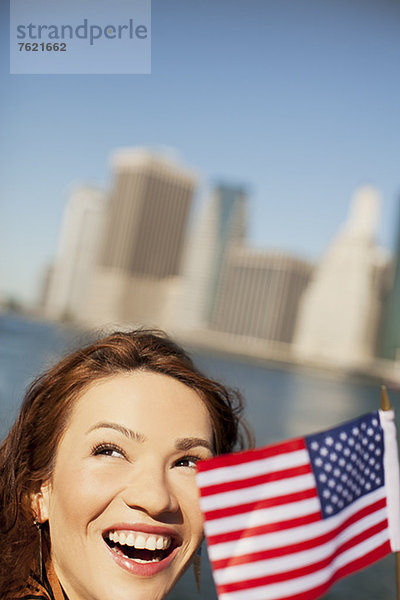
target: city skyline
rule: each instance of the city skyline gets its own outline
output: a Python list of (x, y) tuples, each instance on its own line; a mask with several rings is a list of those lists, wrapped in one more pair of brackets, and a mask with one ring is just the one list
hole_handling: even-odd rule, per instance
[(114, 148), (129, 146), (167, 147), (171, 153), (178, 152), (184, 165), (197, 171), (202, 186), (219, 181), (246, 187), (250, 199), (249, 240), (256, 247), (283, 249), (316, 261), (345, 218), (351, 193), (361, 184), (374, 184), (383, 195), (382, 218), (377, 240), (393, 252), (400, 191), (399, 153), (400, 143), (400, 118), (398, 113), (400, 48), (398, 33), (400, 7), (397, 2), (368, 0), (350, 4), (338, 0), (321, 3), (311, 0), (273, 2), (221, 0), (219, 4), (153, 0), (153, 61), (152, 76), (12, 76), (8, 74), (8, 24), (7, 3), (2, 3), (2, 49), (0, 67), (2, 91), (0, 115), (3, 137), (0, 172), (3, 189), (0, 220), (3, 226), (0, 261), (0, 295), (35, 302), (44, 270), (55, 254), (62, 215), (71, 188), (78, 183), (92, 184), (108, 190), (111, 184), (108, 157)]
[[(381, 204), (380, 192), (370, 186), (359, 187), (353, 194), (348, 215), (320, 260), (314, 264), (289, 253), (256, 249), (250, 245), (246, 233), (248, 199), (244, 188), (216, 186), (189, 230), (188, 218), (193, 199), (196, 177), (183, 165), (141, 147), (114, 151), (111, 162), (114, 172), (112, 191), (107, 200), (101, 191), (90, 188), (78, 188), (71, 196), (63, 221), (57, 257), (48, 272), (40, 314), (44, 318), (73, 321), (91, 328), (159, 327), (171, 334), (181, 336), (189, 343), (198, 343), (223, 350), (228, 345), (230, 352), (244, 352), (283, 361), (345, 369), (360, 369), (398, 379), (398, 362), (381, 361), (380, 346), (384, 322), (389, 332), (396, 322), (397, 275), (392, 291), (391, 281), (394, 262), (375, 240)], [(392, 340), (391, 358), (399, 354), (398, 334)], [(388, 298), (396, 312), (386, 310)]]

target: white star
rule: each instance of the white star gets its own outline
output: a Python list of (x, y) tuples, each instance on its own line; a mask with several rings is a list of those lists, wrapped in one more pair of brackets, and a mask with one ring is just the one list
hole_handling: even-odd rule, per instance
[(333, 495), (331, 499), (331, 501), (335, 504), (337, 503), (339, 499), (337, 495)]
[(374, 481), (376, 477), (375, 473), (372, 473), (370, 477), (371, 480)]
[(364, 430), (366, 429), (367, 425), (365, 422), (362, 422), (361, 425), (361, 429)]
[(319, 481), (322, 481), (320, 482), (325, 483), (327, 481), (327, 477), (326, 474), (322, 473), (318, 476)]
[(344, 458), (340, 458), (339, 460), (339, 464), (342, 468), (346, 463), (346, 462)]
[(378, 478), (376, 478), (376, 484), (379, 486), (381, 484), (381, 480), (378, 476)]
[(316, 451), (317, 449), (318, 451), (319, 445), (317, 441), (313, 441), (310, 446), (312, 450)]
[(351, 459), (354, 463), (357, 459), (357, 455), (356, 453), (352, 453), (350, 459), (351, 457)]
[(322, 494), (324, 498), (329, 498), (331, 494), (331, 493), (328, 489), (324, 489)]
[(373, 418), (372, 421), (372, 425), (376, 427), (377, 425), (378, 427), (378, 422), (376, 418)]
[(335, 444), (335, 448), (337, 451), (341, 451), (343, 447), (344, 446), (340, 443), (342, 442), (338, 442)]
[(348, 441), (348, 443), (350, 446), (354, 446), (355, 442), (354, 438), (350, 437)]
[(319, 457), (317, 457), (314, 462), (316, 466), (321, 467), (323, 463), (322, 459)]
[(376, 461), (372, 456), (369, 460), (369, 463), (372, 467), (376, 462)]
[(328, 446), (332, 446), (334, 442), (334, 438), (333, 440), (332, 436), (329, 436), (325, 438), (325, 442)]
[(339, 437), (341, 437), (339, 438), (343, 441), (346, 441), (347, 439), (347, 434), (345, 432), (341, 432)]
[(339, 477), (341, 473), (340, 469), (336, 468), (335, 468), (333, 472), (333, 473), (335, 477)]
[(325, 457), (326, 456), (328, 455), (328, 451), (326, 447), (322, 447), (320, 450), (320, 454)]
[(336, 490), (337, 488), (337, 490), (340, 494), (343, 490), (343, 486), (340, 484), (338, 484)]
[(338, 457), (336, 453), (335, 454), (334, 452), (330, 454), (330, 457), (329, 457), (332, 462), (335, 462), (336, 461)]
[(372, 443), (371, 442), (368, 446), (368, 448), (371, 452), (372, 451), (375, 449), (375, 445)]
[(327, 473), (331, 472), (333, 467), (332, 466), (330, 463), (326, 463), (324, 467), (325, 471), (329, 472)]
[(381, 439), (381, 435), (378, 433), (379, 434), (375, 435), (375, 441), (379, 442)]
[(374, 432), (374, 429), (371, 427), (370, 426), (367, 430), (367, 434), (370, 436), (372, 436)]
[(359, 434), (359, 430), (358, 427), (354, 427), (352, 430), (352, 434), (355, 436), (357, 436)]
[(328, 486), (331, 488), (334, 488), (336, 484), (335, 480), (334, 479), (330, 479), (328, 482)]
[(350, 455), (351, 452), (349, 448), (346, 447), (343, 452), (343, 453), (346, 457)]
[(381, 454), (381, 450), (380, 448), (376, 448), (375, 453), (376, 456), (380, 456)]
[(344, 504), (343, 500), (340, 500), (338, 503), (339, 508), (341, 509), (343, 508)]
[(365, 486), (366, 489), (369, 490), (371, 489), (371, 483), (369, 482), (367, 482)]
[(380, 464), (378, 463), (376, 463), (374, 468), (376, 469), (374, 470), (379, 470), (380, 468)]
[(326, 513), (331, 514), (333, 511), (333, 509), (331, 505), (327, 505), (325, 509)]

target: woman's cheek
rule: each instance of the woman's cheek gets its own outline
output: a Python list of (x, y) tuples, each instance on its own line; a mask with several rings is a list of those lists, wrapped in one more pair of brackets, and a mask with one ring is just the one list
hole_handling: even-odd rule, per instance
[(203, 517), (200, 508), (198, 487), (196, 481), (195, 475), (190, 474), (189, 476), (180, 476), (176, 484), (177, 494), (181, 508), (187, 510), (194, 516), (198, 517), (199, 520), (203, 521)]
[(121, 487), (123, 479), (120, 469), (114, 469), (96, 464), (91, 465), (83, 464), (78, 467), (69, 467), (59, 469), (58, 472), (63, 474), (55, 483), (54, 488), (57, 492), (55, 500), (61, 507), (67, 519), (73, 522), (82, 515), (82, 507), (88, 507), (86, 512), (94, 514), (104, 509), (112, 500), (118, 492)]

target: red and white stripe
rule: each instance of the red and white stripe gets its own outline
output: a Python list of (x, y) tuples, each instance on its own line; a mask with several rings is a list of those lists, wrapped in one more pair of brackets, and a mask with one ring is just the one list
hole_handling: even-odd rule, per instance
[[(339, 513), (323, 520), (315, 481), (304, 440), (298, 439), (251, 451), (217, 457), (213, 460), (200, 463), (197, 479), (200, 490), (200, 504), (205, 516), (205, 529), (209, 555), (220, 600), (311, 600), (319, 597), (338, 579), (374, 562), (396, 548), (391, 548), (386, 493), (388, 484), (358, 499)], [(398, 504), (395, 510), (400, 511)]]

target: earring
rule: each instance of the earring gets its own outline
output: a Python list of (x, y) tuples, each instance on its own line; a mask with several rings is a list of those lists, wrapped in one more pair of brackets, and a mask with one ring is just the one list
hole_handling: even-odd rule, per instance
[(193, 567), (195, 580), (196, 584), (197, 592), (200, 593), (200, 587), (201, 565), (201, 558), (202, 546), (200, 546), (193, 558)]
[(42, 542), (42, 524), (35, 519), (34, 520), (33, 522), (38, 532), (39, 541), (38, 556), (37, 558), (38, 566), (39, 579), (41, 584), (43, 583), (43, 563)]

